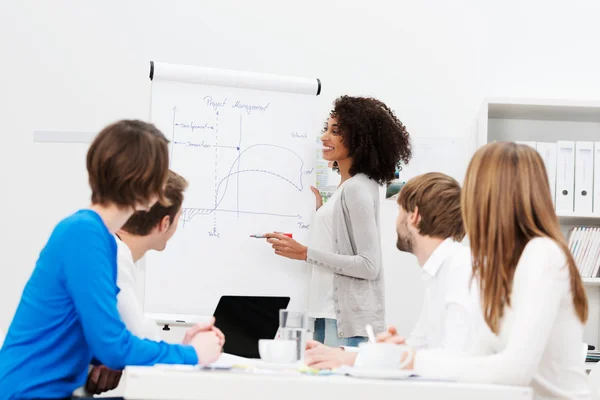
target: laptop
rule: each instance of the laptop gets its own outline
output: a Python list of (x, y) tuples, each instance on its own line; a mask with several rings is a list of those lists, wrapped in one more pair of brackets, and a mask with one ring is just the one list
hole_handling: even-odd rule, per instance
[(274, 339), (279, 327), (279, 311), (288, 307), (290, 297), (252, 296), (222, 296), (214, 312), (217, 327), (224, 333), (226, 340), (223, 352), (241, 357), (259, 359), (258, 343), (259, 339)]

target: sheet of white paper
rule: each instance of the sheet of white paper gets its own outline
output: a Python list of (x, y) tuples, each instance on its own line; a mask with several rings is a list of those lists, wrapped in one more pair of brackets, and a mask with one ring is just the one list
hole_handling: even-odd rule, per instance
[(252, 365), (259, 360), (242, 357), (230, 354), (224, 353), (220, 357), (215, 363), (210, 366), (221, 367), (230, 367), (234, 365)]

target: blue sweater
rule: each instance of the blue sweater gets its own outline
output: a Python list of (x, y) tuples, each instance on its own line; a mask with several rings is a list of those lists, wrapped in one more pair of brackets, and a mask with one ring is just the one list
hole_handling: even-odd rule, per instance
[(127, 330), (117, 311), (117, 285), (116, 242), (97, 213), (90, 210), (82, 210), (66, 218), (57, 225), (40, 255), (33, 272), (24, 289), (21, 300), (0, 353), (0, 399), (47, 398), (58, 398), (69, 397), (75, 389), (83, 385), (87, 377), (87, 368), (93, 357), (110, 368), (121, 369), (128, 365), (152, 365), (158, 363), (197, 365), (198, 360), (194, 349), (190, 346), (172, 345), (137, 338)]

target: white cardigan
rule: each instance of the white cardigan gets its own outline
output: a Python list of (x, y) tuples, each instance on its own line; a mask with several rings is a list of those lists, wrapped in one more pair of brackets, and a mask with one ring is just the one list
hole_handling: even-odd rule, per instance
[(470, 355), (460, 357), (440, 350), (420, 350), (415, 357), (415, 371), (418, 375), (455, 379), (459, 381), (529, 386), (534, 389), (537, 399), (590, 399), (591, 395), (581, 356), (581, 348), (584, 326), (575, 313), (570, 286), (570, 276), (564, 253), (554, 241), (548, 238), (537, 238), (529, 241), (522, 254), (515, 272), (511, 297), (511, 308), (505, 308), (499, 334), (495, 336), (482, 320), (478, 335)]

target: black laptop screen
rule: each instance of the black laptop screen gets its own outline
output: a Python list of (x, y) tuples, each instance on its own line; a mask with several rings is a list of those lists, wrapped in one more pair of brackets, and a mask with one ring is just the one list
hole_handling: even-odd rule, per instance
[(248, 358), (259, 358), (258, 345), (258, 339), (274, 339), (279, 326), (279, 310), (286, 309), (290, 301), (290, 297), (266, 297), (244, 296), (222, 296), (214, 313), (217, 327), (223, 331), (226, 341), (223, 351), (226, 353)]

